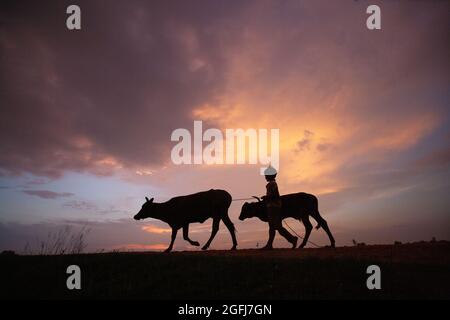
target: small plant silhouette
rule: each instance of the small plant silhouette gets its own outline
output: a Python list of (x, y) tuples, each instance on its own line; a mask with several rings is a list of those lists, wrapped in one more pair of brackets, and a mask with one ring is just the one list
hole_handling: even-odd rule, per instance
[(352, 242), (354, 246), (364, 246), (367, 245), (363, 242), (359, 243), (354, 239), (353, 238)]
[(46, 240), (37, 239), (35, 243), (38, 247), (34, 247), (27, 241), (22, 254), (35, 255), (53, 255), (76, 254), (80, 254), (86, 249), (87, 245), (85, 239), (90, 230), (87, 226), (82, 226), (79, 230), (75, 230), (70, 226), (66, 226), (54, 232), (48, 232)]

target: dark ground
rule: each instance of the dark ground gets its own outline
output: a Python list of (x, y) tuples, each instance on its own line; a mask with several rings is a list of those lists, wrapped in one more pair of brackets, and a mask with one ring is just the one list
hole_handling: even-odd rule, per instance
[[(373, 245), (369, 246), (295, 250), (279, 249), (270, 252), (257, 250), (191, 252), (155, 253), (109, 253), (55, 256), (32, 256), (0, 255), (0, 298), (30, 298), (49, 299), (87, 298), (192, 299), (347, 299), (430, 298), (450, 299), (450, 242), (436, 242), (395, 245)], [(66, 267), (72, 264), (80, 265), (82, 275), (82, 289), (69, 291), (66, 287)], [(381, 267), (381, 290), (368, 290), (366, 286), (366, 267), (375, 263)]]

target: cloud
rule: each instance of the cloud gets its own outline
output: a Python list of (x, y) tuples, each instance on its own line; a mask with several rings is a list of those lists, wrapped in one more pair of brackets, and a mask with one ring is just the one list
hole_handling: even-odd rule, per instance
[(155, 233), (159, 234), (163, 233), (167, 233), (171, 232), (171, 229), (169, 228), (164, 228), (149, 224), (144, 226), (143, 225), (142, 230), (143, 230), (150, 233)]
[(449, 147), (445, 147), (436, 150), (419, 159), (415, 162), (416, 166), (420, 168), (435, 167), (448, 167), (450, 163), (450, 149)]
[(167, 249), (167, 244), (140, 244), (132, 243), (130, 244), (123, 244), (115, 246), (113, 249), (124, 251), (129, 251), (127, 250), (136, 251), (143, 251), (147, 250), (151, 251), (156, 250), (154, 251), (159, 251)]
[[(170, 134), (175, 128), (185, 127), (191, 123), (191, 109), (210, 100), (223, 84), (223, 37), (218, 37), (223, 19), (232, 15), (237, 5), (215, 5), (208, 1), (199, 1), (195, 5), (179, 2), (176, 10), (161, 2), (132, 1), (126, 4), (110, 4), (106, 6), (88, 1), (77, 3), (84, 11), (83, 29), (75, 34), (68, 31), (61, 19), (65, 3), (27, 4), (27, 11), (18, 4), (9, 4), (0, 14), (3, 25), (0, 40), (2, 55), (0, 84), (2, 88), (2, 107), (0, 117), (0, 142), (2, 146), (0, 165), (2, 174), (20, 174), (26, 172), (53, 178), (58, 177), (66, 170), (85, 171), (100, 175), (108, 175), (121, 168), (135, 168), (141, 166), (159, 166), (170, 160)], [(209, 12), (205, 16), (198, 12)]]
[(39, 197), (45, 199), (52, 199), (65, 198), (70, 197), (74, 195), (73, 193), (65, 192), (57, 192), (46, 190), (22, 190), (23, 193), (30, 195)]
[[(108, 175), (129, 167), (138, 175), (144, 176), (170, 161), (170, 133), (177, 128), (191, 128), (193, 117), (201, 117), (211, 125), (225, 127), (278, 127), (282, 129), (283, 150), (319, 151), (326, 158), (331, 143), (342, 155), (326, 168), (319, 168), (314, 175), (325, 174), (336, 169), (351, 158), (373, 149), (390, 151), (410, 147), (441, 124), (442, 113), (448, 112), (444, 103), (436, 98), (430, 107), (430, 96), (446, 95), (448, 79), (447, 12), (437, 7), (424, 16), (424, 4), (417, 5), (405, 15), (403, 7), (393, 2), (385, 8), (385, 27), (382, 32), (368, 34), (360, 19), (365, 5), (352, 2), (346, 6), (320, 1), (312, 3), (256, 1), (218, 3), (198, 0), (194, 5), (179, 1), (173, 6), (158, 2), (129, 1), (125, 4), (111, 3), (106, 6), (82, 0), (79, 4), (85, 14), (84, 27), (80, 32), (70, 32), (61, 25), (60, 13), (65, 11), (64, 3), (30, 4), (25, 12), (19, 4), (6, 5), (0, 17), (4, 22), (0, 40), (3, 57), (1, 64), (2, 109), (0, 116), (0, 174), (20, 174), (27, 172), (42, 176), (59, 177), (65, 170), (86, 171), (99, 175)], [(306, 155), (301, 164), (303, 174), (322, 160), (321, 156)], [(314, 133), (316, 148), (310, 149), (311, 137), (304, 136), (306, 129)]]
[(314, 135), (314, 133), (308, 130), (304, 130), (303, 138), (297, 142), (298, 151), (300, 151), (309, 150), (311, 143), (311, 141)]
[(64, 207), (78, 210), (85, 211), (97, 210), (98, 209), (97, 205), (92, 202), (81, 200), (72, 200), (74, 201), (69, 201), (64, 203), (63, 206)]
[(334, 145), (330, 143), (320, 143), (318, 144), (317, 145), (316, 149), (321, 152), (326, 151)]
[(111, 206), (100, 206), (96, 204), (96, 203), (92, 201), (80, 200), (71, 200), (73, 201), (68, 201), (62, 204), (63, 207), (80, 211), (87, 212), (91, 212), (103, 215), (110, 214), (118, 213), (122, 214), (126, 214), (128, 213), (124, 210), (119, 209), (114, 206), (110, 205)]

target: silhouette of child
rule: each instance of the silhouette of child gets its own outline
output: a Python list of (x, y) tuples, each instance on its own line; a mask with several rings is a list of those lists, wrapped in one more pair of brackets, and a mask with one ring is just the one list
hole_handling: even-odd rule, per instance
[(277, 231), (288, 241), (292, 244), (292, 248), (296, 248), (298, 238), (294, 236), (290, 233), (282, 226), (281, 211), (282, 203), (277, 184), (275, 178), (276, 180), (277, 171), (270, 165), (264, 172), (266, 181), (268, 182), (266, 186), (266, 195), (262, 197), (266, 204), (268, 221), (269, 225), (269, 239), (267, 245), (261, 249), (273, 249), (273, 242), (275, 235), (275, 231)]

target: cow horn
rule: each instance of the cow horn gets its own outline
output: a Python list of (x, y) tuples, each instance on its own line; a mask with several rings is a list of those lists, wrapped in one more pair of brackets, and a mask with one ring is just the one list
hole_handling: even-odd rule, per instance
[(261, 202), (261, 199), (260, 198), (256, 196), (251, 196), (254, 198), (258, 200), (258, 202)]

